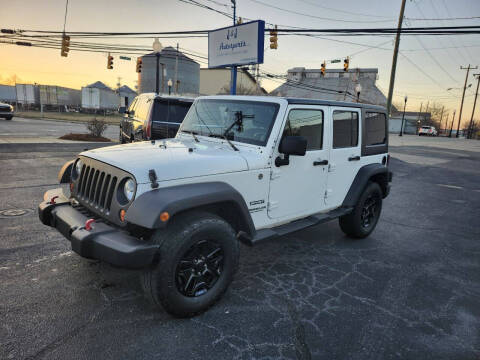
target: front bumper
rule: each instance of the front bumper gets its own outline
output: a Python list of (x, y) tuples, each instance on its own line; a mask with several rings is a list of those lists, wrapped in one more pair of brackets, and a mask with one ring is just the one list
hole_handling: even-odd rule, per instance
[[(114, 265), (127, 268), (142, 268), (151, 265), (156, 259), (158, 251), (158, 246), (149, 244), (130, 235), (126, 232), (113, 226), (108, 225), (102, 222), (96, 222), (92, 224), (92, 229), (89, 231), (85, 229), (85, 223), (88, 218), (73, 207), (69, 199), (63, 194), (63, 190), (61, 188), (52, 190), (45, 193), (43, 202), (39, 204), (38, 211), (40, 220), (44, 224), (55, 228), (67, 238), (71, 242), (72, 250), (81, 256), (87, 258), (101, 260)], [(57, 197), (54, 204), (49, 200), (56, 195)]]
[(14, 112), (6, 111), (4, 111), (0, 110), (0, 117), (12, 117), (14, 116)]

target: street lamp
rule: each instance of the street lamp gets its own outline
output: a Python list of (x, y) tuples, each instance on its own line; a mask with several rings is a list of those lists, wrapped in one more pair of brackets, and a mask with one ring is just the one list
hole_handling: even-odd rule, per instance
[(169, 79), (167, 83), (169, 91), (169, 95), (171, 95), (171, 88), (173, 84), (172, 79)]
[(404, 100), (404, 106), (402, 118), (401, 127), (400, 131), (399, 136), (403, 136), (404, 121), (406, 105), (408, 99), (407, 95), (405, 95)]
[(360, 83), (356, 83), (358, 84), (355, 87), (355, 91), (357, 95), (357, 103), (359, 102), (360, 92), (361, 94), (362, 88), (362, 87)]

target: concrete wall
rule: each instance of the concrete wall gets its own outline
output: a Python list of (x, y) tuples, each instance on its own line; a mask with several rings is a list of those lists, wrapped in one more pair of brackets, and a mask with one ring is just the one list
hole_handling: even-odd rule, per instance
[[(178, 85), (178, 94), (185, 94), (198, 95), (200, 83), (200, 65), (194, 61), (188, 60), (179, 55), (178, 64), (178, 71), (177, 75)], [(139, 93), (155, 92), (156, 88), (156, 56), (149, 54), (142, 57), (142, 70), (140, 74)], [(159, 65), (159, 93), (168, 94), (168, 80), (171, 79), (173, 84), (175, 77), (175, 67), (176, 59), (170, 52), (163, 56), (161, 54), (159, 58), (159, 63), (164, 65)], [(175, 92), (175, 83), (170, 91)], [(164, 69), (164, 76), (162, 76), (162, 69)]]
[[(230, 69), (200, 69), (200, 95), (216, 95), (220, 93), (224, 93), (225, 88), (230, 89), (230, 83), (231, 73)], [(237, 91), (240, 89), (245, 89), (253, 93), (257, 93), (258, 91), (256, 83), (253, 79), (240, 70), (237, 72)]]

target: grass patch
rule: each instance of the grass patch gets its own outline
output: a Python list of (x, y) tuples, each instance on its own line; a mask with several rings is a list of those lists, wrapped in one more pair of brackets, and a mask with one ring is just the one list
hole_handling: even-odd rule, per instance
[(90, 134), (69, 133), (60, 137), (59, 138), (59, 139), (66, 140), (83, 141), (100, 142), (111, 142), (111, 140), (102, 136), (97, 137)]
[(122, 117), (120, 114), (116, 115), (109, 115), (105, 116), (96, 114), (72, 113), (58, 112), (43, 112), (42, 116), (42, 113), (38, 111), (18, 111), (20, 112), (15, 112), (15, 116), (36, 119), (51, 119), (61, 121), (87, 123), (95, 117), (99, 119), (103, 119), (107, 124), (119, 125)]

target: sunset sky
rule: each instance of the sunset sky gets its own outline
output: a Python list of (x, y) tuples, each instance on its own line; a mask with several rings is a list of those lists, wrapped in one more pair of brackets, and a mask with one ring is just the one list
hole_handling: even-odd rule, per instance
[[(449, 110), (459, 109), (461, 92), (466, 73), (459, 66), (480, 65), (480, 36), (475, 35), (459, 36), (403, 36), (401, 40), (394, 101), (402, 101), (405, 94), (409, 97), (407, 110), (418, 111), (422, 101), (425, 107), (427, 101), (444, 104)], [(66, 31), (94, 31), (129, 32), (195, 30), (206, 30), (230, 25), (231, 20), (217, 13), (175, 0), (115, 0), (69, 0)], [(129, 62), (115, 58), (113, 70), (106, 70), (107, 54), (71, 51), (67, 58), (61, 57), (59, 50), (0, 44), (0, 83), (22, 82), (57, 85), (78, 88), (99, 80), (113, 87), (121, 76), (121, 83), (134, 87), (137, 76), (134, 59)], [(343, 28), (396, 27), (401, 0), (296, 0), (237, 0), (237, 14), (246, 18), (261, 19), (274, 24), (314, 28)], [(319, 68), (322, 61), (350, 56), (352, 67), (379, 68), (378, 87), (387, 94), (394, 38), (390, 36), (309, 37), (301, 36), (280, 36), (277, 50), (265, 50), (265, 62), (260, 68), (272, 73), (285, 74), (288, 69), (294, 67)], [(1, 28), (48, 30), (62, 31), (65, 12), (65, 0), (23, 0), (19, 1), (2, 1)], [(480, 16), (480, 0), (407, 0), (404, 26), (435, 26), (480, 25), (480, 19), (428, 21), (419, 21), (414, 18), (452, 18)], [(179, 41), (180, 47), (207, 56), (207, 38), (191, 39), (160, 39), (163, 46), (175, 46)], [(473, 86), (466, 92), (463, 121), (470, 121), (476, 82), (471, 74), (467, 82)], [(154, 39), (109, 39), (81, 40), (99, 42), (138, 45), (150, 48)], [(201, 0), (200, 2), (225, 12), (231, 12), (230, 0)], [(264, 79), (261, 85), (271, 91), (280, 84)], [(480, 73), (478, 69), (470, 73)]]

